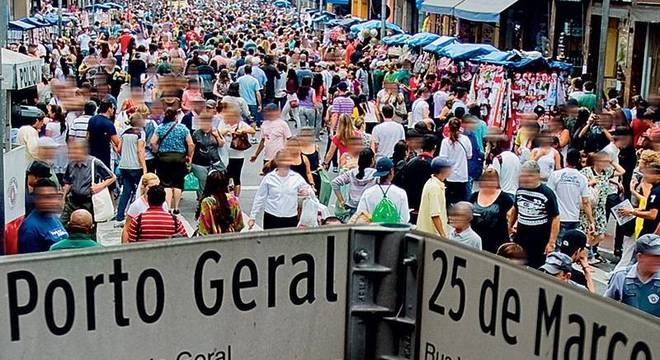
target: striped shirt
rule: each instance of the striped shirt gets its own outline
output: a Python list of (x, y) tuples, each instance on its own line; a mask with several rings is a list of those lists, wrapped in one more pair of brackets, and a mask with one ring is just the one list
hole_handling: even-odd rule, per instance
[(177, 236), (186, 236), (186, 232), (182, 223), (173, 215), (163, 210), (161, 206), (150, 206), (149, 209), (140, 215), (129, 225), (128, 234), (128, 238), (129, 242), (137, 242), (168, 239)]
[(333, 100), (332, 107), (332, 112), (339, 114), (346, 114), (351, 115), (353, 111), (354, 105), (355, 107), (354, 101), (350, 98), (346, 96), (338, 96)]

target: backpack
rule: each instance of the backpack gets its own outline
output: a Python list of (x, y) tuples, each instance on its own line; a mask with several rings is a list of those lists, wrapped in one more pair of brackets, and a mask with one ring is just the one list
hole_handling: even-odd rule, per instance
[[(483, 172), (484, 159), (484, 155), (477, 146), (477, 141), (474, 133), (470, 132), (466, 132), (462, 134), (467, 137), (471, 143), (472, 151), (471, 155), (471, 159), (467, 160), (468, 170), (468, 176), (473, 179), (479, 179)], [(458, 140), (459, 145), (461, 145), (468, 156), (465, 146)]]
[(387, 197), (387, 193), (392, 185), (389, 185), (385, 191), (379, 183), (378, 186), (383, 194), (383, 198), (377, 203), (373, 211), (371, 219), (372, 223), (395, 224), (400, 223), (400, 216), (398, 211), (392, 200)]

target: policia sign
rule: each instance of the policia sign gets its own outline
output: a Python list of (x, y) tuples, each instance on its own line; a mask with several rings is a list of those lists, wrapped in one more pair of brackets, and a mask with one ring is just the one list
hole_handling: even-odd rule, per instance
[(585, 294), (534, 271), (529, 271), (489, 254), (481, 254), (452, 242), (430, 240), (426, 238), (423, 271), (423, 293), (420, 306), (421, 326), (418, 357), (424, 360), (538, 359), (615, 360), (643, 360), (660, 359), (660, 322), (656, 319), (596, 295)]
[(223, 360), (234, 359), (340, 359), (344, 357), (348, 229), (332, 230), (261, 233), (237, 235), (222, 238), (169, 241), (134, 246), (6, 258), (0, 263), (0, 290), (3, 294), (0, 306), (0, 360), (31, 359)]

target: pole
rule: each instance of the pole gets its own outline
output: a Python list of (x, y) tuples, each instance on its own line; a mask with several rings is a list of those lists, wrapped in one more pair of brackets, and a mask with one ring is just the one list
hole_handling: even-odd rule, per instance
[(606, 50), (608, 33), (610, 8), (610, 0), (603, 0), (602, 4), (601, 13), (600, 40), (599, 38), (599, 51), (596, 86), (597, 104), (597, 110), (602, 111), (602, 95), (604, 92), (604, 79)]
[[(5, 144), (7, 143), (5, 140), (5, 131), (7, 124), (7, 112), (11, 107), (6, 105), (6, 90), (2, 88), (3, 79), (5, 75), (0, 67), (0, 146), (2, 151), (0, 151), (0, 188), (4, 193), (4, 160)], [(1, 49), (5, 48), (7, 40), (7, 35), (8, 13), (9, 9), (7, 1), (4, 0), (0, 2), (1, 6), (0, 13), (0, 65), (2, 62), (2, 53)], [(5, 240), (4, 236), (5, 222), (5, 197), (4, 195), (0, 201), (0, 223), (2, 226), (2, 231), (0, 231), (0, 255), (5, 255)]]
[(386, 1), (388, 0), (381, 0), (381, 28), (380, 37), (382, 40), (385, 36), (386, 32)]
[(57, 5), (58, 3), (58, 31), (59, 37), (62, 37), (62, 0), (58, 0)]

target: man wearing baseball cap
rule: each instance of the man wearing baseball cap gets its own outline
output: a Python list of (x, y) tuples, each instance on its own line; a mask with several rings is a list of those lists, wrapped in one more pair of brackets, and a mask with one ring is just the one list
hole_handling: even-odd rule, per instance
[(619, 301), (660, 318), (660, 236), (655, 234), (646, 234), (637, 239), (635, 251), (636, 263), (613, 274), (608, 287), (604, 295), (612, 299)]
[(552, 252), (547, 256), (544, 264), (538, 269), (570, 285), (580, 289), (587, 290), (585, 287), (571, 280), (573, 260), (566, 254), (559, 252)]
[(447, 158), (435, 157), (431, 162), (430, 166), (432, 174), (423, 187), (416, 225), (418, 230), (439, 235), (446, 238), (448, 235), (447, 214), (445, 196), (445, 189), (444, 180), (451, 174), (453, 162)]
[(588, 262), (587, 249), (587, 239), (585, 233), (579, 230), (567, 230), (561, 238), (559, 244), (559, 249), (561, 253), (568, 255), (572, 259), (571, 280), (581, 285), (586, 287), (589, 291), (594, 292), (594, 287), (591, 272), (591, 268)]

